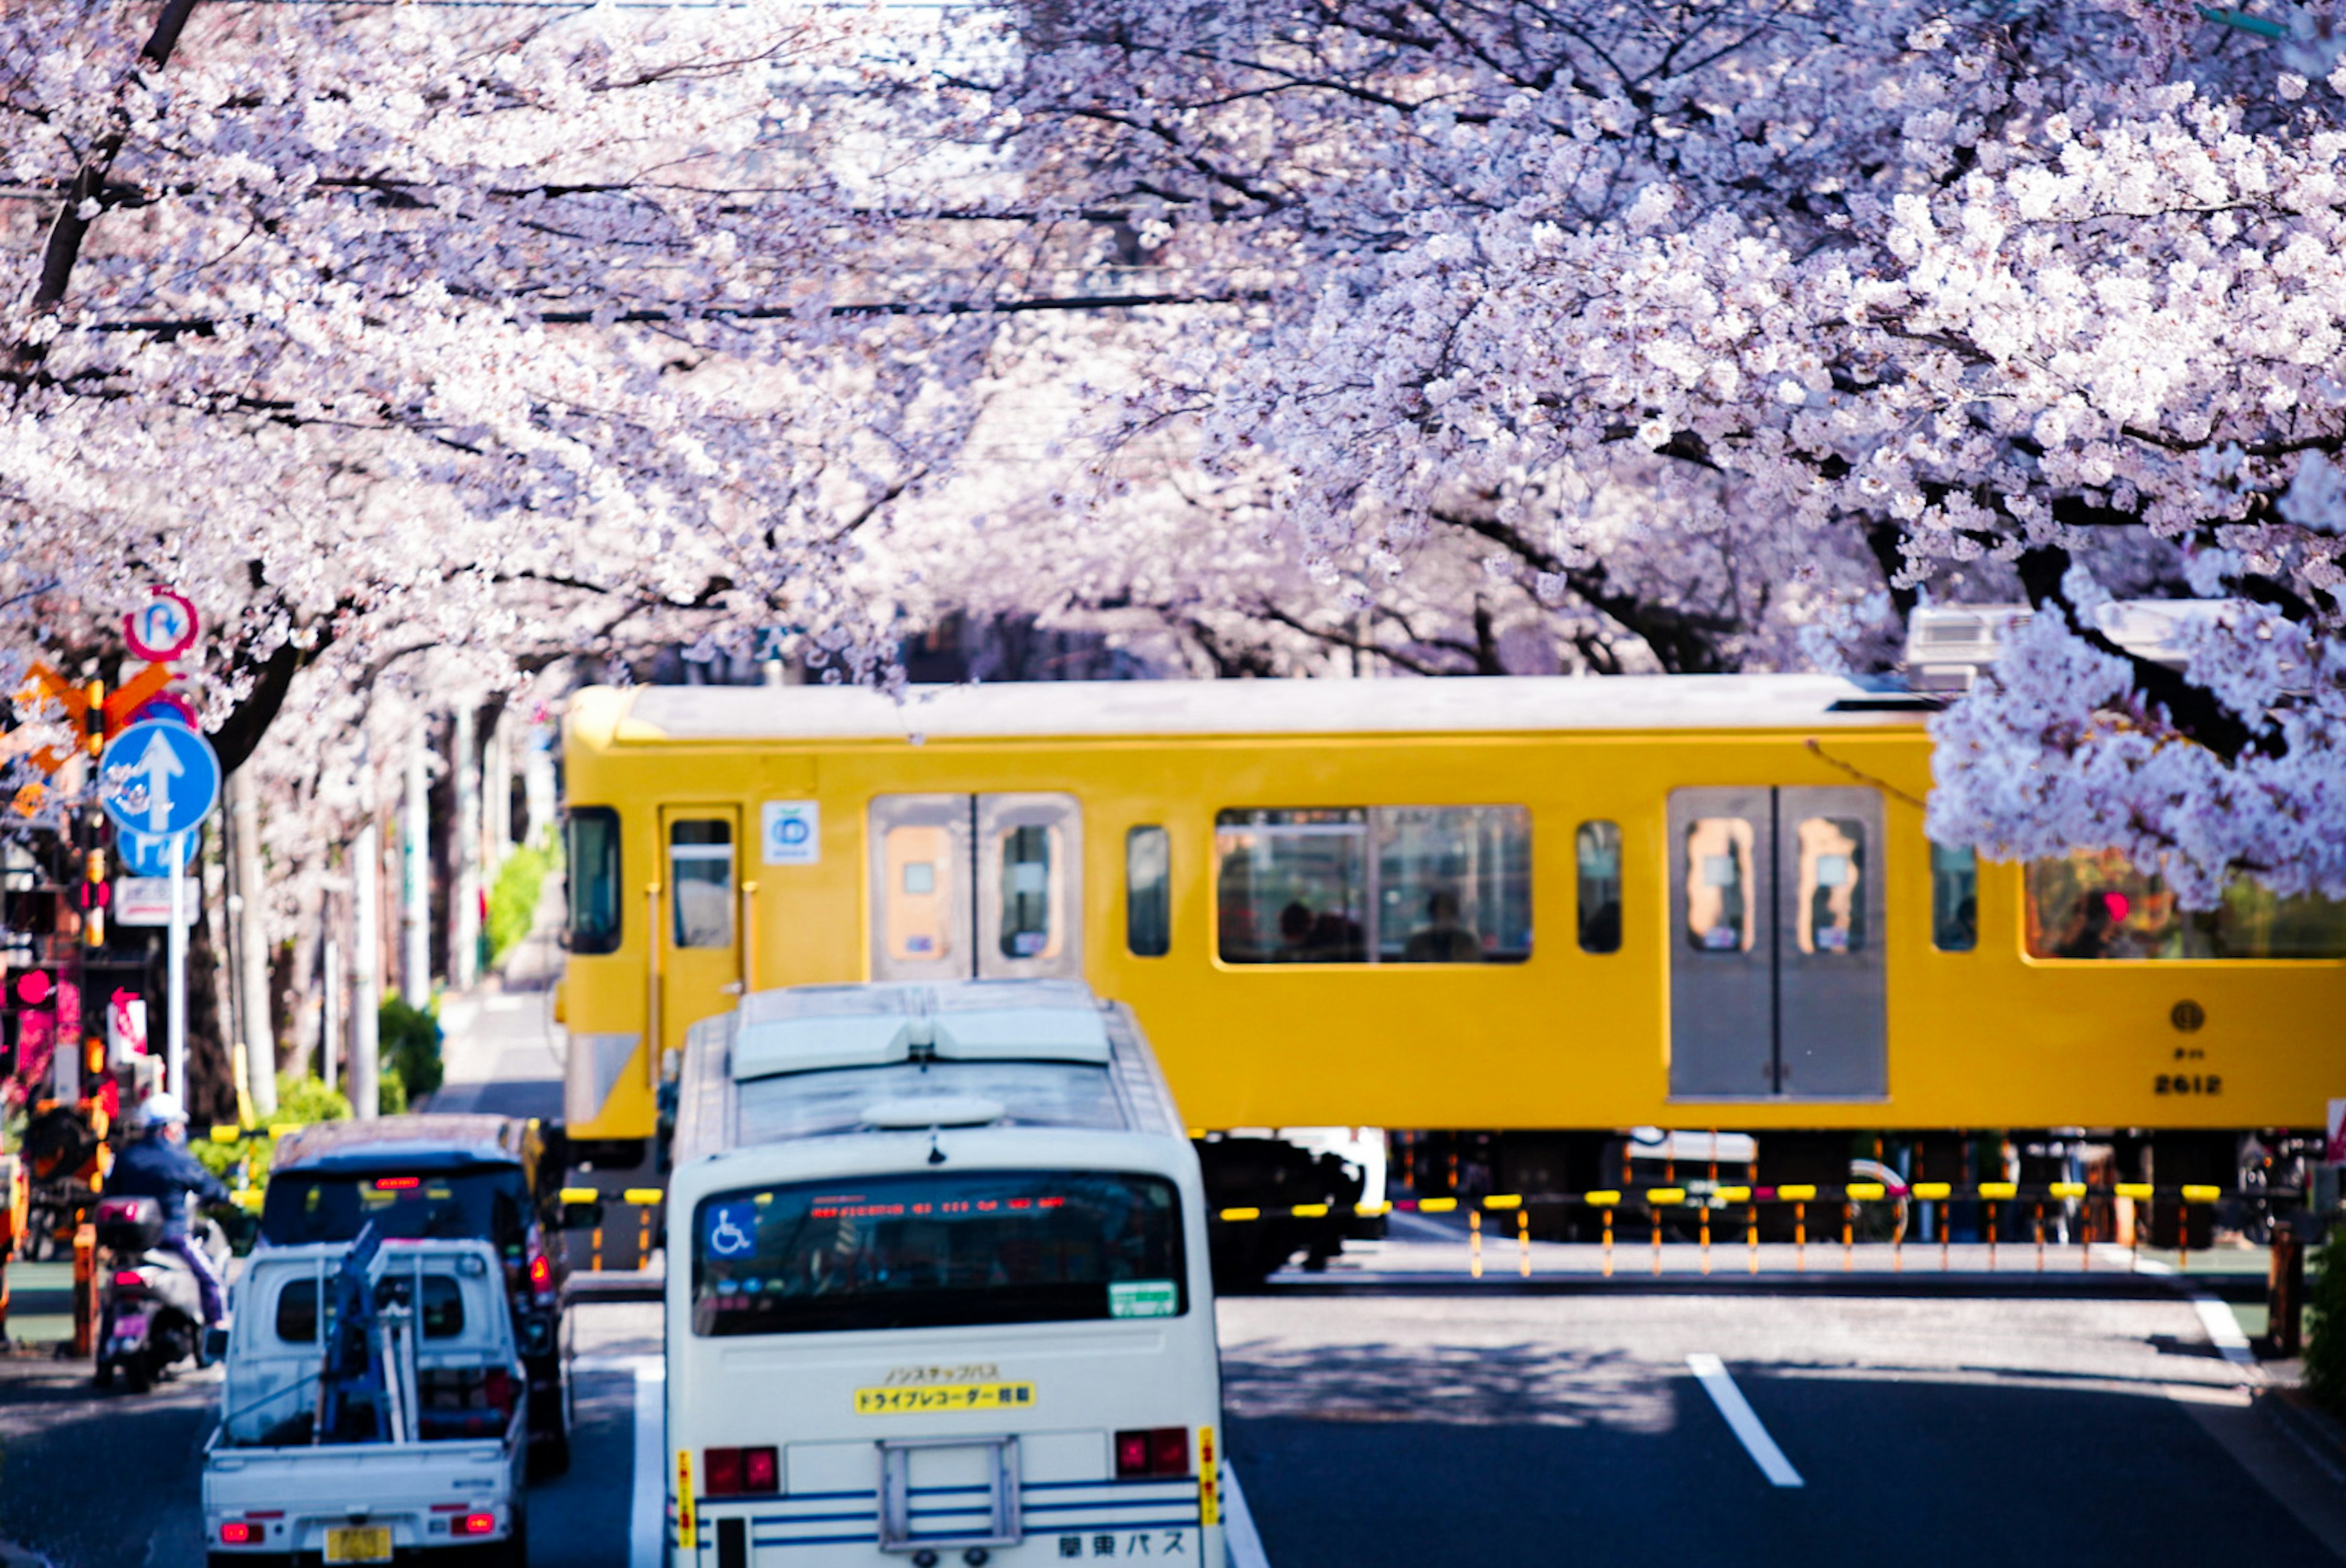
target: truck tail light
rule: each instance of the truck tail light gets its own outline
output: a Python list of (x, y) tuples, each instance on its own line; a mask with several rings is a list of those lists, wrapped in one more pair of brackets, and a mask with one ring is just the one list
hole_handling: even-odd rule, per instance
[(452, 1532), (465, 1535), (487, 1535), (493, 1533), (496, 1527), (495, 1514), (484, 1512), (472, 1512), (452, 1522)]
[(773, 1447), (733, 1448), (711, 1448), (705, 1451), (703, 1484), (706, 1495), (716, 1497), (777, 1493), (779, 1490), (779, 1450)]
[(1116, 1473), (1119, 1479), (1187, 1476), (1190, 1470), (1189, 1431), (1186, 1426), (1124, 1431), (1115, 1433)]
[(255, 1538), (255, 1526), (242, 1519), (224, 1522), (219, 1527), (219, 1540), (223, 1544), (235, 1545), (250, 1544)]
[(550, 1291), (552, 1284), (550, 1260), (542, 1253), (531, 1257), (528, 1267), (528, 1275), (533, 1289), (541, 1295)]

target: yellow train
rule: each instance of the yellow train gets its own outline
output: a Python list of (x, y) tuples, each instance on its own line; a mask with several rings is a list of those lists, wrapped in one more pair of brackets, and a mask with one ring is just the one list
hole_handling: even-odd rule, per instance
[(2346, 1082), (2346, 906), (2239, 889), (2214, 915), (2182, 912), (2159, 881), (2100, 857), (1998, 865), (1925, 839), (1921, 803), (1932, 779), (1924, 707), (1827, 676), (1053, 684), (920, 689), (906, 702), (842, 687), (590, 688), (573, 699), (565, 736), (570, 889), (567, 1121), (575, 1141), (640, 1141), (654, 1132), (663, 1056), (740, 992), (806, 983), (966, 976), (1081, 978), (1145, 1018), (1185, 1114), (1200, 1128), (1626, 1129), (2314, 1128)]

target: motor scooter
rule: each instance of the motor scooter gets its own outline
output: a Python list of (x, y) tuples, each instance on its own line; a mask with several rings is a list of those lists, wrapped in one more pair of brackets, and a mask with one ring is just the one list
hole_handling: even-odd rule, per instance
[[(181, 1360), (193, 1359), (199, 1367), (209, 1365), (213, 1352), (204, 1329), (199, 1282), (181, 1257), (158, 1247), (164, 1227), (161, 1201), (150, 1196), (101, 1197), (94, 1215), (94, 1238), (100, 1251), (98, 1309), (95, 1380), (99, 1388), (110, 1388), (118, 1370), (132, 1392), (145, 1392)], [(192, 1233), (216, 1261), (227, 1251), (217, 1227), (205, 1220)]]

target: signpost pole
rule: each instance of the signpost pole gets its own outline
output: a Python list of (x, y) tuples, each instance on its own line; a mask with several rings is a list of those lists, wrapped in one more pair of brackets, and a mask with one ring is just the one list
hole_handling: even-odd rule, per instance
[(168, 1010), (166, 1087), (176, 1095), (185, 1095), (187, 984), (186, 980), (188, 932), (184, 891), (187, 841), (185, 831), (170, 835), (168, 851), (169, 917), (167, 925)]

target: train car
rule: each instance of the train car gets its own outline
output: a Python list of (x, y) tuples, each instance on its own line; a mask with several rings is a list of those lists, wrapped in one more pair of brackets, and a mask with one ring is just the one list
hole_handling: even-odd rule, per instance
[[(1511, 1187), (1529, 1191), (1625, 1128), (1719, 1128), (1762, 1135), (1762, 1150), (1878, 1132), (2084, 1128), (2158, 1136), (2204, 1160), (2253, 1129), (2318, 1128), (2327, 1096), (2346, 1091), (2336, 1022), (2346, 1010), (2346, 906), (2239, 886), (2214, 914), (2184, 912), (2157, 876), (2100, 855), (2005, 865), (1925, 837), (1931, 699), (1820, 675), (1046, 684), (916, 688), (903, 700), (849, 687), (588, 688), (572, 699), (566, 732), (569, 899), (567, 1118), (573, 1139), (642, 1146), (687, 1030), (746, 992), (812, 983), (1004, 977), (1080, 979), (1137, 1009), (1194, 1130), (1363, 1125), (1498, 1137)], [(1206, 1161), (1219, 1197), (1295, 1176), (1230, 1145)]]

